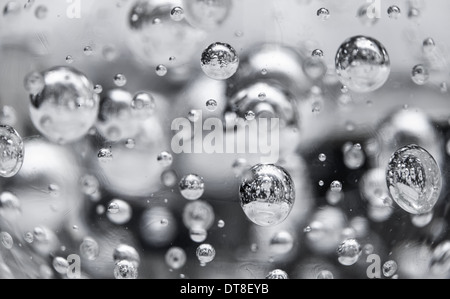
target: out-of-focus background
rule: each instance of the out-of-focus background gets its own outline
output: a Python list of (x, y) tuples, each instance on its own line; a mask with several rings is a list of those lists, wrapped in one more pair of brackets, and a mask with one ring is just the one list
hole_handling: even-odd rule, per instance
[[(309, 0), (146, 0), (79, 0), (65, 1), (35, 0), (0, 0), (0, 121), (16, 129), (24, 140), (25, 154), (22, 169), (13, 178), (0, 178), (0, 229), (3, 233), (0, 248), (0, 278), (67, 278), (68, 255), (81, 256), (81, 278), (116, 278), (127, 274), (117, 272), (122, 261), (131, 261), (140, 278), (264, 278), (278, 268), (292, 278), (368, 278), (369, 255), (380, 257), (381, 278), (448, 278), (450, 273), (448, 220), (448, 187), (450, 99), (447, 87), (450, 72), (449, 1), (391, 0), (368, 1), (356, 0), (333, 1)], [(295, 185), (296, 200), (286, 221), (272, 227), (261, 227), (252, 223), (241, 208), (239, 193), (243, 170), (258, 164), (258, 156), (239, 154), (172, 154), (173, 164), (165, 165), (156, 159), (164, 150), (171, 154), (171, 122), (178, 117), (188, 117), (191, 110), (203, 110), (203, 116), (225, 118), (233, 101), (250, 100), (253, 91), (248, 86), (262, 81), (265, 88), (275, 87), (283, 96), (274, 99), (276, 107), (288, 105), (291, 116), (277, 116), (290, 124), (281, 128), (279, 164), (289, 172)], [(96, 88), (101, 102), (98, 120), (83, 138), (61, 146), (49, 139), (32, 121), (31, 97), (24, 85), (26, 76), (33, 72), (43, 73), (57, 66), (74, 68), (85, 75)], [(389, 158), (398, 148), (411, 143), (419, 144), (429, 152), (439, 164), (443, 185), (441, 195), (432, 213), (415, 216), (404, 211), (392, 200), (386, 186), (386, 169)], [(389, 54), (391, 69), (389, 79), (380, 89), (369, 93), (356, 93), (343, 87), (335, 71), (335, 54), (346, 39), (358, 35), (369, 36), (383, 44)], [(200, 58), (205, 48), (216, 42), (229, 43), (236, 51), (242, 62), (236, 76), (224, 81), (212, 80), (201, 71)], [(137, 124), (126, 108), (106, 108), (108, 97), (125, 103), (141, 90), (151, 94), (155, 101), (153, 115)], [(187, 174), (199, 174), (204, 180), (203, 206), (194, 206), (180, 194), (178, 183)], [(336, 251), (343, 242), (356, 239), (361, 251), (347, 257), (356, 261), (346, 266)], [(200, 244), (209, 244), (215, 248), (215, 258), (206, 264), (200, 263), (197, 251)], [(419, 86), (411, 79), (413, 67), (422, 64), (430, 74), (425, 84)], [(184, 10), (183, 20), (174, 20), (170, 11), (179, 6)], [(217, 110), (207, 111), (205, 104), (210, 98), (217, 101)], [(380, 18), (369, 18), (364, 10), (374, 6)], [(114, 157), (107, 161), (99, 153), (100, 149), (111, 150)], [(330, 191), (332, 181), (342, 182), (342, 192)], [(435, 43), (432, 51), (424, 49), (424, 41), (430, 37)], [(110, 122), (121, 132), (108, 139)], [(315, 48), (324, 51), (319, 61), (310, 57)], [(196, 221), (209, 223), (197, 230), (189, 224)], [(401, 11), (397, 18), (387, 12), (394, 6)], [(320, 7), (330, 11), (326, 18), (318, 16)], [(185, 253), (175, 252), (176, 260), (168, 254), (175, 246)], [(126, 77), (125, 86), (116, 79), (119, 74)], [(157, 66), (167, 68), (167, 74), (157, 73)], [(10, 194), (18, 201), (11, 205)]]

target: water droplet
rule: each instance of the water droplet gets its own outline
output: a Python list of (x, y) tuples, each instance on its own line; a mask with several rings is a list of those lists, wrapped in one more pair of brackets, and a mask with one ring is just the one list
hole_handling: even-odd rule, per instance
[(14, 242), (12, 237), (9, 233), (5, 232), (1, 232), (0, 235), (0, 239), (2, 244), (5, 248), (9, 250), (13, 248)]
[(126, 85), (127, 83), (127, 79), (125, 75), (121, 74), (116, 74), (114, 77), (114, 84), (119, 87), (122, 87)]
[(262, 69), (261, 72), (262, 75), (264, 76), (268, 75), (268, 70), (266, 69)]
[(177, 270), (182, 268), (185, 264), (187, 260), (186, 254), (184, 250), (182, 248), (176, 247), (171, 247), (167, 252), (165, 256), (165, 260), (167, 265), (172, 269)]
[(321, 279), (326, 280), (334, 279), (334, 275), (330, 271), (326, 270), (324, 270), (320, 271), (317, 275), (317, 279)]
[(167, 75), (168, 71), (167, 67), (165, 65), (161, 64), (157, 66), (155, 71), (158, 76), (163, 77)]
[(384, 276), (389, 278), (390, 277), (394, 276), (397, 271), (398, 267), (398, 266), (396, 262), (391, 260), (392, 261), (388, 261), (385, 263), (384, 264), (382, 268), (383, 274)]
[(182, 21), (184, 18), (185, 17), (183, 8), (177, 6), (172, 9), (170, 15), (172, 20), (176, 21), (177, 22)]
[(330, 186), (330, 190), (333, 192), (340, 192), (342, 191), (342, 187), (343, 187), (341, 182), (339, 181), (333, 181)]
[(16, 175), (20, 170), (23, 164), (24, 156), (24, 147), (22, 139), (15, 129), (9, 126), (5, 125), (0, 125), (0, 177), (12, 177)]
[(325, 184), (326, 183), (322, 180), (320, 180), (318, 184), (319, 184), (320, 187), (323, 187)]
[(239, 58), (237, 53), (234, 48), (227, 44), (218, 42), (210, 45), (202, 54), (201, 61), (201, 67), (204, 73), (209, 77), (216, 80), (225, 80), (231, 78), (236, 72), (239, 66)]
[(264, 165), (260, 164), (253, 167), (248, 174), (248, 176), (243, 182), (240, 187), (240, 197), (241, 205), (248, 219), (260, 226), (273, 226), (281, 223), (287, 218), (295, 202), (295, 190), (293, 181), (290, 175), (283, 168), (273, 165)]
[(104, 149), (100, 149), (97, 156), (100, 162), (105, 163), (107, 163), (113, 161), (113, 154), (111, 149), (109, 148), (102, 148)]
[(137, 251), (134, 247), (124, 244), (120, 244), (114, 249), (113, 254), (113, 260), (117, 263), (123, 260), (126, 260), (130, 262), (135, 265), (136, 269), (139, 266), (140, 262), (140, 257)]
[(136, 266), (131, 262), (127, 260), (122, 260), (118, 262), (117, 262), (115, 267), (114, 270), (114, 277), (117, 279), (137, 279), (138, 277), (138, 270)]
[(97, 84), (97, 85), (94, 86), (94, 92), (97, 94), (101, 94), (103, 92), (103, 88), (102, 85)]
[(99, 255), (99, 246), (97, 242), (92, 238), (88, 237), (86, 237), (81, 244), (79, 249), (82, 257), (86, 258), (87, 260), (92, 261), (96, 260)]
[(193, 242), (200, 243), (204, 242), (207, 238), (208, 237), (208, 233), (205, 229), (201, 228), (192, 228), (194, 229), (190, 229), (189, 234), (190, 234), (190, 238)]
[(195, 201), (187, 204), (183, 211), (183, 217), (182, 215), (184, 225), (189, 229), (196, 229), (200, 228), (206, 230), (212, 227), (215, 217), (214, 211), (211, 205), (204, 201)]
[(386, 179), (390, 194), (396, 203), (407, 212), (417, 215), (424, 214), (431, 212), (438, 200), (441, 192), (442, 186), (441, 172), (437, 163), (433, 157), (424, 149), (416, 145), (410, 145), (397, 150), (392, 156), (388, 165)]
[(188, 114), (188, 119), (193, 123), (194, 123), (200, 120), (200, 114), (198, 110), (191, 110)]
[(266, 279), (289, 279), (288, 275), (285, 271), (278, 269), (271, 271), (266, 277)]
[(158, 155), (157, 160), (162, 167), (168, 167), (172, 165), (173, 161), (173, 157), (169, 152), (165, 151), (163, 151)]
[(69, 264), (67, 260), (61, 257), (54, 257), (52, 265), (56, 272), (63, 275), (67, 274), (69, 268)]
[(398, 19), (398, 18), (401, 14), (401, 10), (398, 6), (392, 5), (394, 6), (390, 6), (387, 11), (389, 18), (394, 19)]
[(386, 50), (382, 44), (373, 38), (362, 36), (355, 36), (345, 41), (338, 50), (336, 57), (336, 70), (340, 81), (350, 89), (355, 92), (364, 93), (371, 92), (378, 89), (383, 86), (388, 79), (390, 72), (390, 59)]
[(216, 100), (212, 99), (211, 99), (206, 102), (206, 104), (207, 110), (212, 112), (216, 111), (216, 110), (218, 106), (218, 104)]
[(189, 200), (197, 200), (203, 195), (205, 187), (203, 178), (195, 174), (190, 174), (185, 176), (180, 180), (179, 187), (179, 189), (183, 197)]
[(216, 252), (213, 246), (209, 244), (203, 244), (199, 246), (196, 251), (196, 255), (200, 263), (206, 264), (212, 262), (214, 259), (216, 255)]
[(357, 240), (353, 239), (347, 239), (339, 245), (337, 251), (339, 263), (340, 263), (345, 266), (350, 266), (355, 264), (358, 260), (362, 253), (361, 246)]
[(113, 223), (118, 225), (122, 225), (126, 223), (131, 219), (132, 215), (132, 210), (129, 204), (123, 200), (115, 199), (109, 203), (107, 211), (108, 211), (107, 216), (109, 220)]
[(424, 66), (420, 64), (415, 66), (414, 67), (412, 71), (412, 79), (415, 84), (419, 85), (423, 85), (427, 83), (429, 79), (430, 75), (428, 69)]
[(328, 9), (324, 8), (320, 8), (317, 12), (317, 16), (322, 20), (324, 21), (329, 19), (330, 17), (330, 13)]
[(131, 103), (131, 107), (133, 110), (134, 115), (135, 115), (140, 118), (144, 119), (150, 117), (153, 113), (155, 109), (156, 106), (154, 97), (150, 94), (146, 92), (139, 92), (134, 96), (132, 101)]

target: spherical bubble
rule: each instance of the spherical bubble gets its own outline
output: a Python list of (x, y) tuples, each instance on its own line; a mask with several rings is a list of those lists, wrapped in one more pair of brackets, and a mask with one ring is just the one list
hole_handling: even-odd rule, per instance
[(322, 58), (324, 55), (323, 51), (319, 49), (315, 49), (312, 53), (312, 57), (318, 58)]
[(350, 144), (346, 144), (344, 147), (343, 151), (344, 159), (344, 163), (346, 167), (352, 170), (355, 170), (361, 168), (364, 164), (366, 160), (366, 157), (364, 152), (360, 144), (356, 144), (354, 145)]
[(211, 99), (206, 102), (206, 106), (208, 110), (209, 111), (214, 112), (217, 108), (218, 104), (216, 100), (212, 99)]
[(378, 22), (379, 18), (376, 17), (376, 10), (375, 12), (371, 4), (364, 4), (358, 11), (357, 15), (363, 25), (368, 26), (372, 26), (376, 24)]
[(118, 225), (122, 225), (128, 223), (132, 216), (132, 210), (129, 204), (126, 202), (122, 200), (115, 199), (108, 205), (108, 209), (107, 218), (113, 223)]
[(182, 268), (185, 264), (187, 260), (186, 254), (184, 250), (182, 248), (176, 247), (171, 247), (167, 252), (165, 256), (165, 260), (167, 265), (172, 269), (177, 270)]
[(67, 260), (61, 257), (55, 257), (53, 260), (53, 267), (57, 273), (64, 275), (67, 274), (69, 268), (69, 264)]
[(172, 187), (176, 185), (178, 180), (178, 178), (176, 172), (172, 170), (166, 170), (168, 171), (164, 171), (161, 175), (161, 181), (164, 186), (168, 187)]
[(324, 21), (329, 19), (330, 17), (330, 13), (328, 9), (324, 8), (320, 8), (317, 12), (317, 16), (322, 20), (324, 20)]
[(37, 72), (33, 72), (31, 73), (30, 73), (25, 77), (24, 84), (25, 89), (30, 95), (35, 96), (41, 93), (45, 87), (45, 81), (44, 77), (41, 73)]
[(239, 65), (239, 58), (237, 53), (234, 48), (229, 45), (229, 44), (217, 42), (212, 44), (202, 53), (201, 60), (201, 67), (204, 73), (209, 77), (216, 80), (225, 80), (231, 78), (235, 74), (238, 69)]
[(435, 248), (432, 253), (432, 257), (430, 263), (430, 268), (433, 274), (438, 275), (448, 274), (450, 270), (450, 241), (444, 241)]
[(433, 219), (434, 214), (433, 212), (429, 212), (429, 213), (418, 215), (411, 215), (411, 221), (414, 226), (420, 228), (422, 228), (430, 224)]
[(101, 149), (100, 149), (97, 155), (98, 158), (100, 162), (105, 163), (111, 162), (113, 159), (113, 154), (111, 149), (109, 148), (103, 148)]
[(167, 67), (165, 65), (161, 64), (157, 66), (155, 70), (156, 74), (160, 77), (163, 77), (167, 75), (168, 71)]
[(2, 153), (0, 159), (0, 177), (13, 177), (19, 172), (22, 167), (24, 158), (24, 147), (22, 139), (15, 129), (9, 126), (5, 125), (0, 125), (0, 152)]
[(64, 67), (57, 67), (47, 71), (42, 74), (45, 82), (45, 88), (38, 94), (31, 97), (30, 114), (32, 122), (39, 132), (51, 141), (64, 144), (76, 141), (87, 134), (96, 121), (99, 109), (99, 100), (98, 96), (94, 91), (93, 84), (87, 79), (85, 75), (72, 68)]
[(247, 121), (251, 121), (255, 120), (256, 116), (255, 112), (254, 112), (250, 110), (251, 111), (247, 111), (245, 114), (245, 118)]
[(196, 253), (196, 255), (201, 264), (205, 264), (209, 263), (213, 261), (216, 255), (216, 252), (213, 246), (209, 244), (202, 244), (197, 248)]
[(122, 260), (122, 261), (117, 262), (115, 267), (114, 270), (114, 275), (115, 279), (137, 279), (138, 277), (138, 270), (136, 266), (131, 262), (126, 260)]
[(119, 73), (114, 76), (114, 82), (116, 86), (121, 87), (125, 86), (127, 83), (127, 79), (125, 75)]
[(5, 232), (1, 232), (0, 235), (1, 244), (5, 247), (3, 248), (5, 248), (9, 250), (13, 248), (14, 242), (12, 237), (9, 233)]
[(350, 266), (355, 264), (358, 260), (362, 253), (362, 251), (361, 246), (357, 240), (353, 239), (348, 239), (346, 240), (340, 244), (337, 250), (338, 258), (339, 263), (340, 263), (345, 266)]
[(327, 160), (327, 156), (325, 154), (321, 153), (318, 157), (319, 161), (324, 162)]
[(330, 190), (333, 192), (341, 192), (342, 190), (342, 183), (339, 181), (333, 181), (330, 186)]
[(101, 94), (103, 91), (103, 86), (99, 84), (96, 84), (94, 87), (94, 92), (97, 94)]
[(96, 177), (92, 175), (85, 175), (81, 178), (80, 183), (82, 192), (86, 195), (93, 195), (99, 191), (100, 185), (100, 184)]
[(204, 229), (200, 227), (201, 228), (193, 228), (189, 230), (189, 234), (190, 238), (193, 242), (200, 243), (204, 242), (207, 238), (208, 237), (208, 233), (207, 230)]
[(89, 56), (93, 55), (94, 51), (92, 47), (93, 46), (87, 46), (85, 47), (84, 47), (83, 51), (86, 56)]
[(314, 81), (316, 80), (320, 80), (321, 79), (326, 75), (328, 68), (321, 56), (315, 55), (311, 57), (308, 57), (303, 63), (303, 70), (308, 78)]
[(200, 114), (198, 110), (191, 110), (188, 114), (188, 119), (193, 123), (194, 123), (198, 122), (200, 118)]
[(345, 41), (338, 50), (336, 57), (336, 70), (340, 81), (350, 89), (355, 92), (364, 93), (375, 91), (385, 84), (390, 74), (390, 59), (386, 50), (382, 44), (373, 38), (362, 36), (355, 36)]
[(392, 5), (394, 6), (390, 6), (387, 11), (388, 13), (389, 18), (396, 19), (400, 16), (401, 12), (401, 10), (398, 6)]
[(96, 126), (99, 133), (108, 141), (115, 142), (135, 137), (139, 131), (139, 126), (141, 118), (136, 116), (144, 115), (140, 113), (145, 112), (137, 107), (142, 107), (146, 109), (135, 101), (136, 99), (129, 92), (119, 89), (114, 89), (107, 92), (105, 96), (101, 100), (99, 117)]
[(131, 106), (133, 113), (133, 115), (137, 116), (138, 118), (142, 118), (144, 119), (149, 117), (152, 116), (156, 106), (154, 97), (149, 93), (147, 92), (138, 92), (133, 98), (132, 103), (131, 101)]
[(126, 260), (132, 263), (137, 267), (140, 265), (140, 257), (136, 249), (135, 248), (125, 244), (120, 244), (114, 249), (113, 254), (113, 260), (117, 263), (123, 260)]
[(225, 226), (225, 221), (223, 220), (219, 220), (217, 224), (218, 227), (220, 228), (224, 228)]
[(326, 280), (334, 279), (334, 275), (330, 271), (326, 270), (324, 270), (320, 271), (317, 275), (317, 279), (321, 279)]
[(278, 269), (271, 271), (266, 277), (266, 279), (289, 279), (288, 275), (285, 271)]
[(80, 246), (80, 250), (81, 256), (85, 258), (90, 261), (92, 261), (96, 260), (99, 255), (99, 246), (97, 242), (93, 238), (87, 237), (83, 239), (83, 241)]
[(173, 157), (169, 152), (163, 151), (158, 155), (157, 160), (163, 167), (168, 167), (172, 165), (173, 161)]
[(73, 56), (69, 55), (67, 56), (66, 56), (65, 60), (67, 64), (71, 64), (75, 61), (74, 60)]
[(216, 28), (222, 24), (227, 18), (231, 10), (232, 6), (232, 0), (183, 0), (183, 7), (185, 8), (187, 21), (195, 27), (207, 30), (212, 30)]
[(191, 202), (186, 205), (183, 211), (183, 222), (185, 226), (189, 229), (202, 229), (207, 230), (212, 227), (215, 217), (214, 211), (211, 205), (204, 201), (194, 201), (196, 202)]
[(291, 211), (295, 201), (295, 189), (293, 181), (290, 175), (281, 167), (273, 165), (265, 165), (259, 164), (252, 168), (243, 182), (240, 187), (240, 197), (241, 205), (248, 219), (260, 226), (273, 226), (279, 224), (285, 220)]
[(270, 241), (270, 249), (272, 253), (281, 255), (289, 252), (293, 249), (294, 245), (294, 239), (291, 233), (290, 233), (286, 231), (279, 231), (274, 235)]
[(337, 191), (328, 190), (326, 194), (326, 199), (329, 204), (333, 206), (337, 205), (338, 204), (343, 200), (345, 196), (343, 192)]
[(428, 53), (433, 52), (436, 46), (435, 42), (433, 38), (428, 38), (423, 41), (423, 48), (422, 48), (424, 53)]
[(423, 85), (427, 83), (429, 79), (430, 75), (428, 69), (424, 66), (420, 64), (413, 67), (412, 74), (411, 74), (413, 82), (418, 85)]
[(34, 237), (33, 233), (29, 232), (27, 232), (24, 234), (24, 238), (25, 242), (27, 242), (29, 244), (33, 243), (34, 239)]
[(384, 263), (382, 268), (383, 274), (386, 277), (391, 277), (395, 275), (397, 271), (398, 267), (396, 262), (391, 260)]
[[(140, 233), (141, 237), (146, 244), (155, 247), (162, 247), (166, 246), (172, 242), (177, 235), (177, 221), (172, 212), (168, 209), (164, 207), (152, 207), (144, 212), (140, 221)], [(162, 223), (163, 219), (167, 221), (167, 225)]]
[(180, 191), (183, 197), (189, 200), (197, 200), (203, 195), (205, 187), (203, 178), (195, 174), (190, 174), (185, 176), (180, 180), (179, 187)]
[(406, 211), (414, 215), (423, 214), (431, 212), (438, 200), (442, 189), (442, 182), (440, 169), (434, 158), (424, 149), (416, 145), (410, 145), (401, 148), (393, 154), (387, 168), (386, 179), (390, 194), (397, 204)]
[(183, 20), (184, 18), (185, 17), (183, 8), (182, 8), (178, 6), (172, 9), (170, 14), (172, 19), (172, 20), (177, 21), (177, 22)]

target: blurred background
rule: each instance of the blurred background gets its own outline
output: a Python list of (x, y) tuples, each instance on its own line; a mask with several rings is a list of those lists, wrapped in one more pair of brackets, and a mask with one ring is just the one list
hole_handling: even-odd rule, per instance
[[(450, 1), (382, 0), (369, 2), (361, 0), (210, 0), (83, 0), (61, 1), (40, 0), (0, 1), (0, 123), (14, 127), (23, 139), (25, 152), (22, 168), (13, 178), (0, 178), (0, 278), (70, 278), (68, 256), (74, 254), (81, 257), (81, 278), (192, 278), (196, 279), (231, 278), (249, 279), (276, 276), (273, 270), (279, 269), (290, 278), (371, 278), (368, 271), (373, 253), (380, 258), (380, 278), (448, 278), (450, 274), (450, 247), (448, 225), (448, 172), (450, 149), (449, 49), (450, 41), (447, 30)], [(204, 117), (241, 117), (261, 100), (260, 92), (267, 92), (273, 116), (281, 119), (280, 159), (273, 162), (289, 172), (295, 186), (296, 199), (288, 218), (279, 225), (264, 228), (253, 224), (241, 208), (239, 187), (245, 170), (259, 163), (259, 156), (240, 154), (176, 154), (171, 152), (172, 122), (177, 117), (188, 117), (191, 110), (202, 110)], [(424, 215), (410, 215), (395, 203), (386, 186), (386, 169), (391, 155), (399, 148), (413, 143), (420, 145), (433, 156), (440, 168), (442, 191), (433, 211)], [(70, 112), (59, 115), (58, 122), (77, 124), (66, 132), (57, 124), (36, 123), (32, 118), (42, 112), (55, 113), (50, 97), (41, 97), (49, 106), (38, 106), (27, 85), (26, 76), (34, 71), (44, 75), (47, 92), (51, 83), (49, 71), (56, 67), (73, 68), (88, 79), (93, 99), (98, 101), (93, 122)], [(358, 34), (380, 41), (389, 54), (391, 71), (386, 83), (375, 92), (357, 93), (342, 85), (336, 73), (335, 58), (341, 43)], [(203, 51), (214, 42), (229, 43), (240, 57), (240, 66), (235, 76), (227, 80), (213, 80), (202, 72), (200, 60)], [(178, 186), (181, 179), (188, 174), (197, 174), (204, 179), (204, 194), (196, 201), (189, 201), (183, 197)], [(130, 104), (139, 92), (152, 96), (151, 116), (138, 118), (131, 111)], [(87, 128), (82, 137), (65, 142), (54, 142), (51, 130), (71, 134), (83, 127)], [(423, 65), (429, 74), (420, 86), (412, 78), (413, 67)], [(213, 260), (207, 263), (198, 251), (200, 244), (210, 244), (215, 250)], [(337, 250), (350, 245), (347, 240), (357, 240), (358, 245), (343, 253)], [(183, 9), (182, 20), (170, 15), (176, 6)], [(217, 109), (210, 111), (205, 104), (210, 98), (216, 101)], [(369, 18), (367, 8), (379, 10), (379, 18)], [(339, 180), (343, 190), (331, 190), (330, 185)], [(318, 48), (324, 55), (319, 59), (310, 54)], [(432, 50), (423, 43), (430, 37), (433, 42)], [(326, 8), (329, 14), (317, 15), (320, 8)], [(55, 87), (56, 99), (63, 92)], [(400, 13), (387, 13), (393, 7)], [(165, 151), (171, 158), (160, 158)]]

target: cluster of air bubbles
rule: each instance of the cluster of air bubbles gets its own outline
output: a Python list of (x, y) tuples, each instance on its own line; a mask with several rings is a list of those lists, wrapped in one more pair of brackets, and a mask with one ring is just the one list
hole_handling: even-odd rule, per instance
[(295, 190), (294, 183), (289, 173), (284, 169), (275, 165), (268, 165), (258, 164), (249, 170), (245, 177), (243, 182), (240, 187), (240, 202), (246, 216), (254, 223), (261, 226), (273, 226), (281, 223), (287, 218), (291, 211), (295, 201)]
[(355, 239), (347, 239), (340, 244), (337, 250), (338, 258), (339, 263), (345, 266), (350, 266), (355, 264), (359, 259), (362, 253), (362, 249), (360, 243)]
[(336, 56), (336, 70), (340, 81), (351, 90), (355, 92), (364, 93), (375, 91), (385, 84), (390, 74), (390, 59), (387, 51), (383, 45), (378, 41), (370, 37), (362, 36), (355, 36), (345, 41), (340, 47)]
[(274, 269), (276, 270), (273, 270), (266, 275), (266, 279), (289, 279), (288, 275), (285, 271), (278, 269)]
[(185, 199), (192, 200), (196, 200), (200, 198), (203, 194), (205, 190), (205, 186), (203, 178), (198, 175), (194, 174), (190, 174), (185, 176), (180, 180), (179, 187), (181, 194)]
[(1, 151), (0, 160), (0, 177), (13, 177), (19, 172), (22, 167), (24, 159), (24, 145), (22, 139), (15, 129), (9, 126), (5, 125), (0, 125), (0, 153)]
[(212, 262), (215, 258), (216, 254), (216, 250), (215, 249), (212, 245), (208, 244), (202, 244), (197, 248), (196, 253), (196, 255), (201, 264), (205, 265), (208, 263)]
[(442, 180), (439, 166), (431, 154), (423, 148), (416, 145), (410, 145), (401, 148), (392, 155), (387, 168), (386, 179), (390, 194), (396, 203), (407, 212), (416, 215), (426, 214), (432, 211), (439, 198), (442, 187)]
[(235, 49), (231, 46), (229, 44), (217, 42), (212, 44), (207, 48), (203, 52), (201, 58), (201, 67), (204, 73), (209, 77), (216, 80), (225, 80), (230, 78), (237, 72), (239, 65), (239, 58), (237, 53)]
[(185, 252), (182, 248), (176, 247), (171, 247), (167, 252), (165, 256), (165, 260), (167, 265), (172, 269), (177, 270), (182, 268), (185, 264), (187, 260), (187, 257)]

